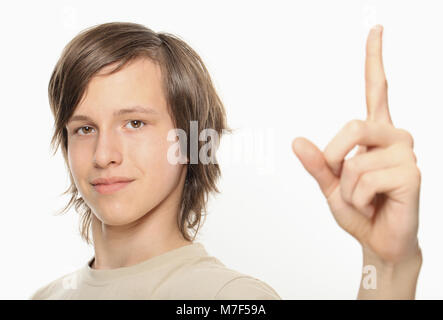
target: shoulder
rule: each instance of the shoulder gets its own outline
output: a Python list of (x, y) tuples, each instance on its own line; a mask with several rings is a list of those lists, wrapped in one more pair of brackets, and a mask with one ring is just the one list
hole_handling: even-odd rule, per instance
[(216, 294), (214, 299), (221, 300), (235, 300), (239, 299), (248, 300), (280, 300), (282, 299), (274, 289), (265, 282), (251, 276), (245, 275), (240, 275), (224, 284)]
[(66, 274), (42, 286), (33, 293), (29, 298), (29, 300), (40, 300), (51, 299), (51, 296), (53, 296), (55, 292), (59, 291), (61, 289), (65, 288), (66, 286), (70, 286), (73, 280), (76, 275), (76, 272), (72, 272), (67, 274)]
[(264, 282), (256, 278), (227, 267), (219, 260), (215, 257), (211, 256), (207, 256), (190, 262), (180, 275), (180, 288), (186, 288), (188, 297), (189, 291), (200, 293), (203, 299), (220, 299), (224, 300), (235, 299), (256, 299), (267, 300), (276, 299), (280, 300), (281, 298), (274, 289)]

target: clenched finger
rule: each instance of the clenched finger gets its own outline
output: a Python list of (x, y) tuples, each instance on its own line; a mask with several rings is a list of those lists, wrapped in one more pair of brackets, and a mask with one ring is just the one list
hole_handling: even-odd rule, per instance
[(412, 148), (403, 144), (394, 144), (384, 149), (377, 149), (373, 151), (357, 155), (349, 159), (345, 160), (340, 179), (340, 187), (343, 199), (348, 203), (352, 203), (352, 196), (357, 183), (361, 175), (367, 172), (384, 169), (392, 167), (396, 167), (406, 163), (415, 164), (416, 162), (416, 158)]
[(413, 140), (411, 135), (406, 131), (402, 129), (398, 129), (392, 126), (377, 122), (371, 121), (364, 121), (356, 119), (347, 123), (329, 143), (324, 150), (324, 156), (329, 166), (336, 176), (340, 174), (342, 165), (347, 154), (357, 145), (364, 145), (368, 147), (380, 147), (384, 148), (396, 143), (404, 143), (413, 146)]

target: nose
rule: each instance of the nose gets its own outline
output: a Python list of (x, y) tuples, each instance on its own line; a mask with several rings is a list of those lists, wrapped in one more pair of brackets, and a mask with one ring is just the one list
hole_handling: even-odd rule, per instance
[(121, 143), (118, 135), (111, 130), (106, 132), (104, 131), (100, 132), (97, 139), (94, 157), (94, 166), (101, 168), (105, 168), (112, 164), (120, 164), (122, 160)]

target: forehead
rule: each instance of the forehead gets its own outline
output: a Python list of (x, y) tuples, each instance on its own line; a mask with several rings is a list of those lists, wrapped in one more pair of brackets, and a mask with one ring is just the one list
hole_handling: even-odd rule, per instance
[(163, 90), (162, 76), (160, 66), (151, 60), (143, 57), (144, 58), (138, 58), (130, 62), (121, 69), (115, 73), (106, 75), (106, 73), (116, 67), (117, 63), (106, 66), (89, 81), (82, 100), (75, 110), (74, 114), (81, 113), (89, 113), (97, 111), (100, 113), (108, 112), (112, 113), (123, 107), (139, 105), (146, 105), (160, 113), (166, 112), (166, 101)]

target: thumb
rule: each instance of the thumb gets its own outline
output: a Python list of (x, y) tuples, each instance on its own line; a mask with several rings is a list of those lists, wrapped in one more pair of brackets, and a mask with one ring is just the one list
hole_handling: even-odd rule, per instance
[(304, 167), (317, 182), (325, 197), (328, 199), (332, 192), (339, 181), (339, 179), (331, 170), (327, 164), (322, 151), (321, 151), (311, 142), (307, 139), (302, 137), (298, 137), (293, 140), (292, 145), (293, 151)]
[[(299, 137), (292, 141), (292, 149), (301, 162), (305, 169), (312, 175), (319, 185), (338, 224), (345, 230), (357, 239), (359, 242), (364, 243), (367, 232), (370, 228), (370, 224), (365, 217), (353, 208), (353, 206), (347, 203), (342, 199), (340, 189), (339, 191), (340, 178), (335, 175), (328, 166), (323, 154), (315, 145), (305, 138)], [(359, 152), (364, 152), (363, 147)]]

